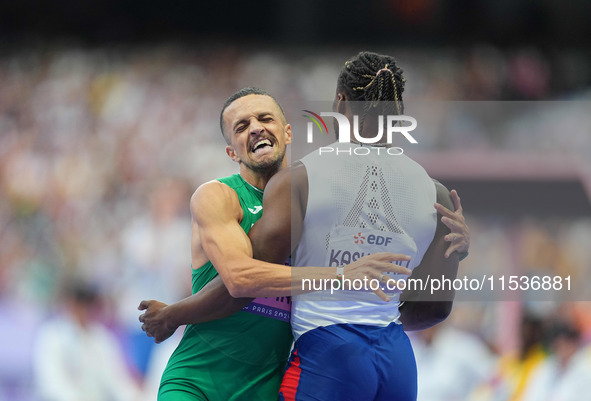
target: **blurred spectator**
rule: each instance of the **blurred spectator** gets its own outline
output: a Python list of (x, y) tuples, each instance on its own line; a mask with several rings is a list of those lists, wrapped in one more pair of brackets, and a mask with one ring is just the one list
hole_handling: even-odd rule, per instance
[(34, 397), (31, 363), (36, 331), (41, 318), (37, 306), (13, 298), (7, 299), (0, 296), (0, 401), (12, 400), (37, 401)]
[(520, 349), (514, 354), (508, 354), (501, 357), (495, 373), (491, 375), (487, 382), (478, 388), (474, 399), (479, 401), (490, 400), (502, 400), (519, 401), (523, 400), (523, 394), (525, 389), (530, 386), (531, 382), (532, 374), (544, 361), (546, 357), (542, 342), (544, 334), (544, 323), (542, 319), (533, 315), (525, 314), (522, 318), (520, 328)]
[(186, 185), (178, 181), (168, 181), (157, 185), (150, 197), (150, 213), (135, 218), (128, 227), (123, 227), (120, 240), (122, 244), (122, 261), (125, 267), (118, 284), (120, 289), (117, 293), (119, 322), (126, 335), (126, 348), (135, 366), (142, 374), (146, 372), (147, 365), (154, 342), (144, 334), (137, 320), (137, 300), (148, 299), (164, 299), (168, 304), (191, 294), (190, 281), (186, 279), (190, 271), (190, 223), (188, 201), (190, 194)]
[(466, 400), (476, 387), (491, 375), (495, 360), (494, 356), (480, 339), (472, 334), (458, 329), (444, 323), (419, 332), (413, 333), (411, 340), (417, 363), (418, 377), (418, 401), (445, 401)]
[(140, 401), (139, 387), (128, 371), (116, 338), (100, 322), (100, 297), (94, 288), (81, 282), (73, 282), (65, 289), (62, 309), (59, 314), (42, 325), (39, 330), (35, 346), (33, 363), (36, 386), (41, 401)]
[(523, 401), (578, 401), (589, 397), (589, 383), (591, 379), (591, 348), (582, 346), (578, 329), (572, 324), (565, 321), (556, 320), (550, 328), (550, 346), (552, 353), (535, 371), (524, 393)]

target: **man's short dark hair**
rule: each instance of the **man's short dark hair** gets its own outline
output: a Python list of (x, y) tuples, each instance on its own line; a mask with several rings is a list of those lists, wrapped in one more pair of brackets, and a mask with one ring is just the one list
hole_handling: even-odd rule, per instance
[(238, 99), (250, 95), (262, 95), (270, 97), (276, 103), (280, 110), (282, 114), (283, 119), (285, 120), (284, 112), (281, 106), (277, 100), (270, 94), (264, 90), (254, 87), (247, 87), (239, 90), (226, 99), (223, 105), (222, 109), (220, 113), (220, 127), (222, 135), (228, 144), (230, 143), (224, 132), (223, 119), (223, 114), (228, 106)]

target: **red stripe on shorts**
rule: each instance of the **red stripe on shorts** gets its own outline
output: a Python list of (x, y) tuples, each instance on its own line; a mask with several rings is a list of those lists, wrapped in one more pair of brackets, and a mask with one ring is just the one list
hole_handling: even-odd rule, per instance
[(281, 386), (280, 391), (286, 401), (295, 401), (295, 398), (301, 374), (300, 361), (299, 357), (297, 355), (297, 349), (294, 352), (294, 357), (284, 375)]

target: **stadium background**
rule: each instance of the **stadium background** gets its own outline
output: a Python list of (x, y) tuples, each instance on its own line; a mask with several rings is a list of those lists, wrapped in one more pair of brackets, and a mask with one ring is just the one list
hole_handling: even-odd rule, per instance
[[(438, 104), (420, 147), (406, 152), (421, 162), (430, 174), (460, 192), (472, 232), (471, 256), (461, 264), (460, 275), (477, 276), (485, 273), (570, 275), (583, 284), (591, 268), (591, 128), (591, 50), (591, 1), (408, 1), (272, 2), (174, 3), (93, 0), (88, 2), (27, 0), (0, 3), (0, 400), (36, 400), (33, 346), (39, 327), (59, 310), (64, 285), (74, 278), (92, 282), (102, 299), (101, 313), (95, 316), (116, 336), (129, 369), (137, 382), (153, 392), (149, 361), (155, 350), (139, 329), (137, 306), (140, 299), (178, 300), (189, 293), (189, 225), (188, 200), (195, 187), (210, 179), (235, 172), (236, 167), (224, 154), (217, 118), (224, 99), (240, 86), (259, 86), (276, 95), (292, 119), (298, 117), (298, 104), (310, 100), (330, 100), (338, 72), (344, 60), (362, 49), (394, 54), (405, 71), (409, 104)], [(520, 323), (524, 317), (540, 319), (542, 332), (559, 318), (582, 333), (581, 350), (591, 338), (591, 310), (585, 286), (565, 302), (520, 291), (509, 299), (458, 301), (446, 327), (464, 341), (469, 337), (479, 352), (452, 372), (474, 371), (473, 364), (490, 367), (474, 378), (479, 388), (463, 383), (456, 399), (509, 399), (503, 383), (507, 362), (523, 342)], [(466, 109), (486, 110), (490, 100), (497, 114), (460, 112)]]

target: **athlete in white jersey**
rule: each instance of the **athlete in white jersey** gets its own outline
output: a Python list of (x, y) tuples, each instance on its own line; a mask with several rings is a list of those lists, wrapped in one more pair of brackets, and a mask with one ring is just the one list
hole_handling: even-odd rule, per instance
[[(300, 243), (292, 254), (293, 266), (319, 265), (330, 266), (338, 273), (337, 267), (370, 253), (390, 251), (411, 256), (404, 266), (417, 271), (418, 278), (433, 273), (454, 280), (457, 274), (458, 256), (445, 257), (445, 235), (450, 232), (439, 222), (432, 205), (437, 201), (452, 209), (449, 191), (431, 179), (422, 167), (408, 157), (376, 148), (360, 151), (357, 143), (334, 143), (330, 153), (312, 152), (289, 170), (278, 173), (275, 183), (270, 184), (265, 195), (272, 197), (275, 191), (281, 191), (281, 181), (291, 182), (292, 196), (292, 239)], [(405, 308), (399, 309), (400, 292), (392, 291), (389, 303), (372, 294), (367, 283), (348, 283), (354, 287), (366, 284), (368, 292), (347, 292), (347, 279), (343, 278), (343, 291), (328, 291), (294, 296), (292, 302), (292, 328), (296, 341), (281, 388), (280, 400), (416, 400), (416, 366), (410, 343), (400, 322), (408, 322), (410, 328), (424, 328), (443, 320), (450, 313), (453, 294), (437, 294), (438, 298), (424, 298), (416, 291), (406, 292), (410, 307), (405, 317)], [(362, 53), (347, 62), (339, 80), (334, 109), (353, 122), (353, 116), (362, 114), (360, 132), (366, 138), (376, 125), (369, 120), (379, 114), (401, 114), (403, 109), (401, 99), (404, 83), (400, 70), (391, 57), (368, 53)], [(361, 107), (351, 100), (368, 100)], [(362, 92), (361, 97), (355, 98), (355, 90)]]
[[(378, 149), (368, 149), (369, 153), (354, 151), (361, 145), (337, 142), (329, 146), (333, 151), (326, 153), (313, 152), (301, 160), (308, 174), (308, 194), (307, 205), (300, 242), (292, 255), (292, 265), (297, 266), (311, 265), (338, 267), (367, 254), (390, 251), (411, 256), (411, 260), (402, 264), (412, 270), (419, 264), (434, 237), (438, 217), (432, 205), (437, 201), (435, 184), (422, 167), (403, 154), (391, 155), (383, 151), (378, 154)], [(344, 281), (345, 290), (334, 294), (332, 290), (292, 296), (292, 330), (296, 340), (303, 334), (318, 327), (342, 323), (387, 326), (393, 322), (399, 323), (398, 293), (393, 294), (389, 303), (383, 302), (371, 292), (345, 291), (349, 285), (357, 288), (363, 285), (369, 287), (369, 283)], [(394, 277), (402, 280), (408, 276)]]
[[(280, 172), (270, 189), (269, 196), (280, 189), (283, 176), (291, 175), (285, 182), (292, 181), (292, 211), (302, 210), (303, 226), (297, 227), (298, 216), (292, 219), (292, 230), (299, 243), (292, 256), (294, 267), (313, 260), (336, 270), (336, 266), (359, 257), (386, 249), (411, 256), (408, 267), (414, 270), (411, 279), (423, 279), (430, 274), (456, 279), (458, 256), (443, 257), (447, 246), (444, 237), (449, 232), (431, 209), (435, 200), (451, 209), (449, 193), (442, 185), (430, 179), (420, 166), (406, 156), (354, 157), (347, 161), (337, 161), (331, 171), (315, 156), (310, 155), (286, 171)], [(391, 294), (390, 302), (384, 302), (370, 292), (324, 292), (292, 296), (292, 328), (296, 342), (282, 383), (280, 400), (415, 400), (417, 388), (416, 366), (410, 342), (403, 330), (402, 322), (410, 329), (426, 328), (444, 319), (450, 312), (453, 295), (438, 293), (433, 299), (412, 291), (402, 293), (403, 298), (412, 300), (399, 309), (399, 293)], [(333, 144), (335, 148), (359, 147), (354, 144)]]

